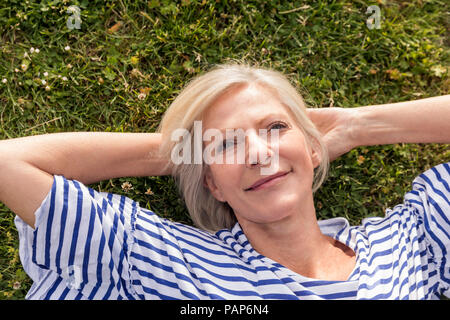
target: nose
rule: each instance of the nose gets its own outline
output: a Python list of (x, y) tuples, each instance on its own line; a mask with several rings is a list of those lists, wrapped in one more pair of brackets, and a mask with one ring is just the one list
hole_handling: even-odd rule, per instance
[(245, 156), (246, 162), (246, 167), (250, 168), (268, 165), (270, 164), (270, 160), (274, 153), (268, 141), (267, 134), (261, 132), (257, 135), (255, 131), (251, 131), (246, 137), (246, 152)]

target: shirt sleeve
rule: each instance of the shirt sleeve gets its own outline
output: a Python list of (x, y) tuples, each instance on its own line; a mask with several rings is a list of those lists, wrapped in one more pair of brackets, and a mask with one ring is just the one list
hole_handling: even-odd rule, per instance
[(113, 299), (130, 298), (132, 294), (130, 281), (129, 250), (133, 242), (132, 231), (132, 221), (139, 205), (129, 198), (120, 195), (96, 191), (75, 180), (67, 180), (63, 175), (54, 175), (52, 188), (35, 213), (36, 220), (34, 229), (23, 223), (20, 218), (16, 216), (16, 223), (18, 227), (20, 243), (20, 256), (25, 270), (35, 283), (41, 281), (44, 276), (48, 275), (48, 270), (57, 274), (59, 279), (71, 290), (78, 290), (85, 298), (94, 299)]
[(450, 298), (450, 163), (444, 163), (429, 169), (414, 179), (412, 190), (405, 197), (405, 203), (415, 208), (419, 224), (425, 237), (428, 255), (435, 264), (440, 279), (438, 291)]

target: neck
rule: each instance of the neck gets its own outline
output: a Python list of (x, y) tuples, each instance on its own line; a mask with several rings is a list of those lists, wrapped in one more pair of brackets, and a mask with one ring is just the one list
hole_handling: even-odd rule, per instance
[(335, 240), (322, 234), (318, 225), (312, 194), (309, 198), (302, 201), (302, 205), (286, 215), (284, 219), (269, 223), (256, 223), (246, 220), (242, 221), (238, 219), (243, 230), (252, 246), (256, 251), (265, 256), (304, 276), (313, 277), (323, 273), (327, 258), (327, 255), (334, 246)]

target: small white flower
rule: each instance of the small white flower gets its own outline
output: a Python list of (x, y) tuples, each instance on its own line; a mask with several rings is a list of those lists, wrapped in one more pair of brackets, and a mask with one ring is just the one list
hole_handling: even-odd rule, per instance
[(21, 67), (22, 70), (25, 71), (27, 70), (28, 66), (26, 64), (22, 64)]
[(30, 53), (34, 53), (35, 51), (35, 50), (32, 46), (30, 49)]
[(134, 189), (131, 183), (127, 181), (125, 182), (121, 185), (121, 186), (124, 191), (127, 192), (133, 189)]
[(44, 72), (43, 74), (46, 78), (48, 76), (48, 72)]
[(67, 45), (64, 49), (65, 51), (69, 51), (71, 49), (70, 46)]
[(139, 101), (140, 100), (144, 100), (146, 98), (146, 94), (142, 93), (141, 92), (138, 96)]
[(15, 68), (14, 70), (17, 74), (20, 70), (18, 68)]
[(71, 64), (67, 64), (67, 68), (71, 69), (73, 66)]
[(61, 78), (61, 75), (56, 76), (59, 78)]
[(21, 285), (22, 284), (18, 281), (16, 281), (13, 285), (13, 289), (16, 290), (20, 289)]
[(5, 78), (3, 78), (2, 81), (2, 83), (6, 84), (7, 83), (7, 79)]
[(24, 58), (28, 58), (29, 56), (27, 52), (25, 52), (23, 56)]
[(63, 81), (67, 81), (69, 79), (65, 76), (63, 76), (62, 79)]
[(45, 88), (46, 91), (50, 91), (51, 88), (47, 85)]
[(46, 85), (47, 84), (46, 80), (41, 80), (42, 85)]
[(37, 47), (35, 50), (35, 53), (39, 53), (40, 51)]

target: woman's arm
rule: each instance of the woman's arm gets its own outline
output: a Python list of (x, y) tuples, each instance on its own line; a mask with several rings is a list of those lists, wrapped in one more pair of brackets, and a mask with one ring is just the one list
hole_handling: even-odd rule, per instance
[(354, 122), (354, 137), (356, 146), (384, 144), (405, 143), (450, 143), (450, 95), (429, 98), (412, 101), (389, 104), (377, 105), (358, 108), (358, 113)]
[(327, 108), (307, 109), (308, 115), (322, 134), (325, 142), (329, 149), (330, 160), (333, 160), (355, 147), (362, 146), (401, 143), (450, 143), (450, 95), (446, 95), (412, 101), (352, 108)]
[(153, 176), (170, 174), (165, 165), (169, 162), (158, 156), (161, 135), (156, 133), (118, 133), (96, 132), (70, 132), (39, 135), (0, 141), (0, 200), (27, 223), (34, 228), (35, 220), (34, 213), (40, 205), (51, 188), (53, 181), (53, 175), (64, 175), (67, 179), (77, 180), (85, 184), (90, 184), (112, 178), (134, 176)]
[(45, 134), (0, 141), (0, 150), (4, 156), (12, 160), (20, 160), (30, 164), (50, 174), (64, 175), (67, 179), (74, 179), (86, 184), (90, 184), (113, 178), (123, 177), (156, 176), (171, 174), (165, 166), (169, 162), (158, 156), (158, 152), (161, 140), (161, 133), (120, 133), (98, 132), (68, 132), (64, 133)]

